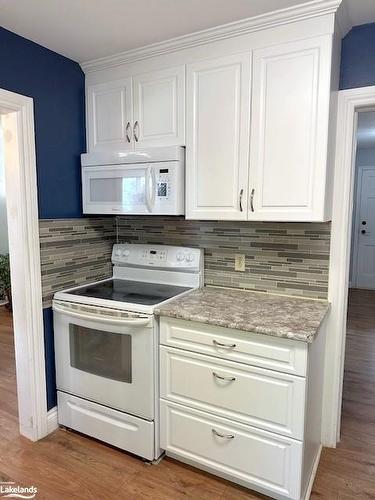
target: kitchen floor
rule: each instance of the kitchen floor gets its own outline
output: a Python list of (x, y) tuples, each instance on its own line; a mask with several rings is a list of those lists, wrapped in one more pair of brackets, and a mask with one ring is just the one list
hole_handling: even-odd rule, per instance
[[(120, 451), (74, 433), (58, 430), (38, 443), (32, 443), (18, 435), (12, 320), (10, 313), (0, 307), (0, 481), (13, 481), (22, 486), (38, 486), (37, 499), (60, 500), (64, 499), (95, 500), (116, 498), (129, 500), (136, 499), (171, 499), (194, 498), (218, 500), (253, 499), (266, 498), (170, 459), (164, 459), (158, 466), (151, 466)], [(338, 499), (342, 500), (375, 498), (375, 295), (375, 291), (352, 290), (350, 296), (346, 363), (345, 367), (342, 441), (336, 450), (324, 449), (311, 499)]]

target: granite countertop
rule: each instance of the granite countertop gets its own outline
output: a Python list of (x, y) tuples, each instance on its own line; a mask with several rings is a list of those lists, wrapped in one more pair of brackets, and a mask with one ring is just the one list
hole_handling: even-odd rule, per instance
[(329, 308), (329, 303), (325, 301), (292, 297), (240, 290), (236, 290), (216, 287), (204, 287), (177, 298), (156, 309), (155, 313), (158, 315), (205, 323), (250, 332), (291, 339), (307, 342), (312, 342)]

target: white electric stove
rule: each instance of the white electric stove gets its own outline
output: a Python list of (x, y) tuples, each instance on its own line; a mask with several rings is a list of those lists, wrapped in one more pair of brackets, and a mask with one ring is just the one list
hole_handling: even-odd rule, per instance
[(153, 313), (156, 307), (203, 285), (203, 260), (202, 251), (197, 249), (159, 245), (115, 244), (112, 252), (113, 278), (56, 293), (53, 300), (56, 371), (58, 395), (58, 416), (60, 424), (91, 436), (150, 460), (160, 457), (158, 427), (158, 349), (159, 339), (158, 322)]

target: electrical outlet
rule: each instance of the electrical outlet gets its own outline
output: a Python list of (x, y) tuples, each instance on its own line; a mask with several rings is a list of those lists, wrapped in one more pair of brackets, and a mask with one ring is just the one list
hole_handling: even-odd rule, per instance
[(235, 271), (239, 271), (244, 272), (245, 270), (245, 255), (243, 254), (239, 254), (235, 255)]

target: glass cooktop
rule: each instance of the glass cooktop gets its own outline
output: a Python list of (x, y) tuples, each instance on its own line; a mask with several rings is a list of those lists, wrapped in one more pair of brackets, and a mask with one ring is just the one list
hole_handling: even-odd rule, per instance
[(70, 292), (73, 295), (89, 297), (143, 305), (154, 305), (164, 301), (186, 291), (191, 290), (191, 288), (187, 287), (169, 285), (154, 283), (150, 283), (118, 279), (113, 279), (100, 283), (86, 286)]

